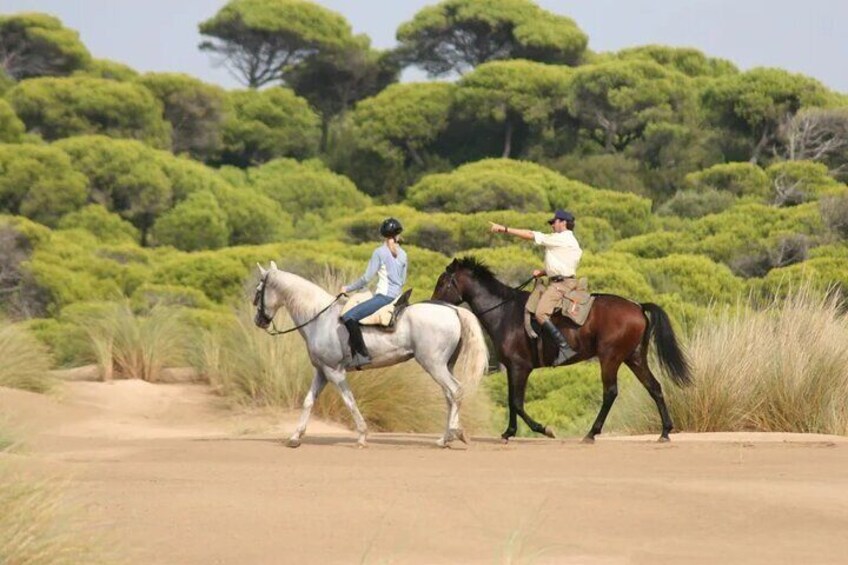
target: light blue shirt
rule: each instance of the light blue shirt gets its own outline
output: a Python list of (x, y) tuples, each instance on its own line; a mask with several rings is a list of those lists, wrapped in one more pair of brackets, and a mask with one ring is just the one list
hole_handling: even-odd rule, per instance
[(400, 295), (407, 276), (407, 256), (404, 250), (398, 246), (397, 251), (397, 257), (393, 256), (387, 245), (384, 244), (376, 249), (373, 253), (363, 276), (346, 287), (347, 291), (352, 292), (365, 287), (377, 275), (378, 281), (375, 293), (385, 295), (394, 298)]

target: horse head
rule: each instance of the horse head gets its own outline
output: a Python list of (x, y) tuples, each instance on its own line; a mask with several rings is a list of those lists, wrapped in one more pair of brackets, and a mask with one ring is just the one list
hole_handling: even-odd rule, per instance
[(270, 325), (280, 305), (280, 301), (277, 292), (274, 292), (274, 274), (279, 271), (274, 261), (271, 261), (269, 270), (264, 269), (261, 265), (257, 263), (260, 275), (260, 280), (255, 291), (253, 300), (253, 304), (257, 309), (254, 321), (257, 326), (264, 329)]
[(459, 261), (455, 258), (446, 268), (437, 281), (434, 291), (430, 299), (458, 305), (465, 301), (463, 287), (464, 287), (465, 277)]

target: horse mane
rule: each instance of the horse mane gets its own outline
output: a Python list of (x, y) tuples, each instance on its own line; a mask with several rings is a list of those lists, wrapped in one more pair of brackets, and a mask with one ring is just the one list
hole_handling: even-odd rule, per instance
[(474, 278), (489, 291), (498, 296), (506, 298), (511, 296), (514, 290), (497, 279), (495, 275), (488, 265), (473, 256), (467, 256), (456, 260), (455, 267), (470, 271)]
[(270, 272), (266, 284), (281, 295), (292, 318), (307, 318), (313, 316), (321, 309), (327, 306), (333, 297), (326, 291), (318, 285), (295, 274), (280, 270), (274, 270)]

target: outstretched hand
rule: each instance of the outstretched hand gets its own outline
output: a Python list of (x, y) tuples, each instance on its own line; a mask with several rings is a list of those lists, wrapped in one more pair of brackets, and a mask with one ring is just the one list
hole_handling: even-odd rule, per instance
[(490, 231), (493, 233), (501, 233), (505, 232), (505, 226), (489, 221), (490, 227)]

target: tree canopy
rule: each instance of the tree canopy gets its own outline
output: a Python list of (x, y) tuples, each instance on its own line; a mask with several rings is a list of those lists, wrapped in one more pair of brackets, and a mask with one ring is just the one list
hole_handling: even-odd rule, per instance
[(222, 146), (222, 125), (226, 115), (226, 93), (222, 88), (208, 84), (188, 75), (175, 73), (149, 73), (139, 78), (139, 82), (156, 96), (163, 106), (163, 116), (171, 125), (171, 150), (178, 154), (185, 153), (197, 159), (206, 160), (216, 157)]
[(223, 122), (223, 145), (221, 163), (242, 166), (257, 165), (278, 157), (288, 157), (305, 158), (314, 155), (318, 148), (320, 133), (320, 119), (310, 107), (307, 101), (297, 96), (289, 88), (273, 87), (261, 91), (249, 90), (228, 92), (228, 96), (232, 111)]
[(201, 34), (210, 38), (200, 43), (200, 49), (212, 53), (245, 85), (254, 89), (273, 82), (285, 82), (289, 70), (309, 56), (329, 50), (340, 48), (350, 42), (352, 36), (349, 24), (341, 15), (306, 0), (231, 0), (211, 18), (201, 23), (199, 27)]
[(22, 13), (9, 15), (0, 15), (0, 69), (16, 80), (21, 80), (34, 77), (67, 75), (78, 69), (84, 68), (89, 62), (91, 57), (86, 47), (80, 40), (78, 32), (64, 27), (59, 19), (49, 15), (40, 13)]
[(405, 64), (419, 66), (435, 77), (453, 72), (461, 74), (487, 61), (502, 59), (522, 58), (541, 62), (574, 65), (579, 62), (589, 40), (572, 19), (545, 11), (529, 0), (491, 0), (484, 2), (472, 0), (446, 0), (441, 3), (423, 8), (412, 19), (398, 27), (399, 55)]
[(137, 84), (87, 77), (69, 77), (65, 78), (39, 78), (22, 81), (6, 95), (8, 100), (29, 131), (40, 135), (46, 140), (54, 140), (77, 135), (100, 134), (141, 140), (155, 147), (165, 148), (170, 147), (170, 126), (163, 118), (162, 105), (149, 90)]
[(828, 104), (829, 98), (827, 91), (818, 81), (802, 75), (790, 73), (779, 69), (760, 68), (742, 73), (722, 77), (706, 86), (703, 93), (703, 104), (716, 124), (732, 133), (743, 136), (748, 147), (748, 156), (753, 163), (759, 162), (766, 151), (776, 143), (781, 125), (785, 120), (790, 119), (804, 107)]

